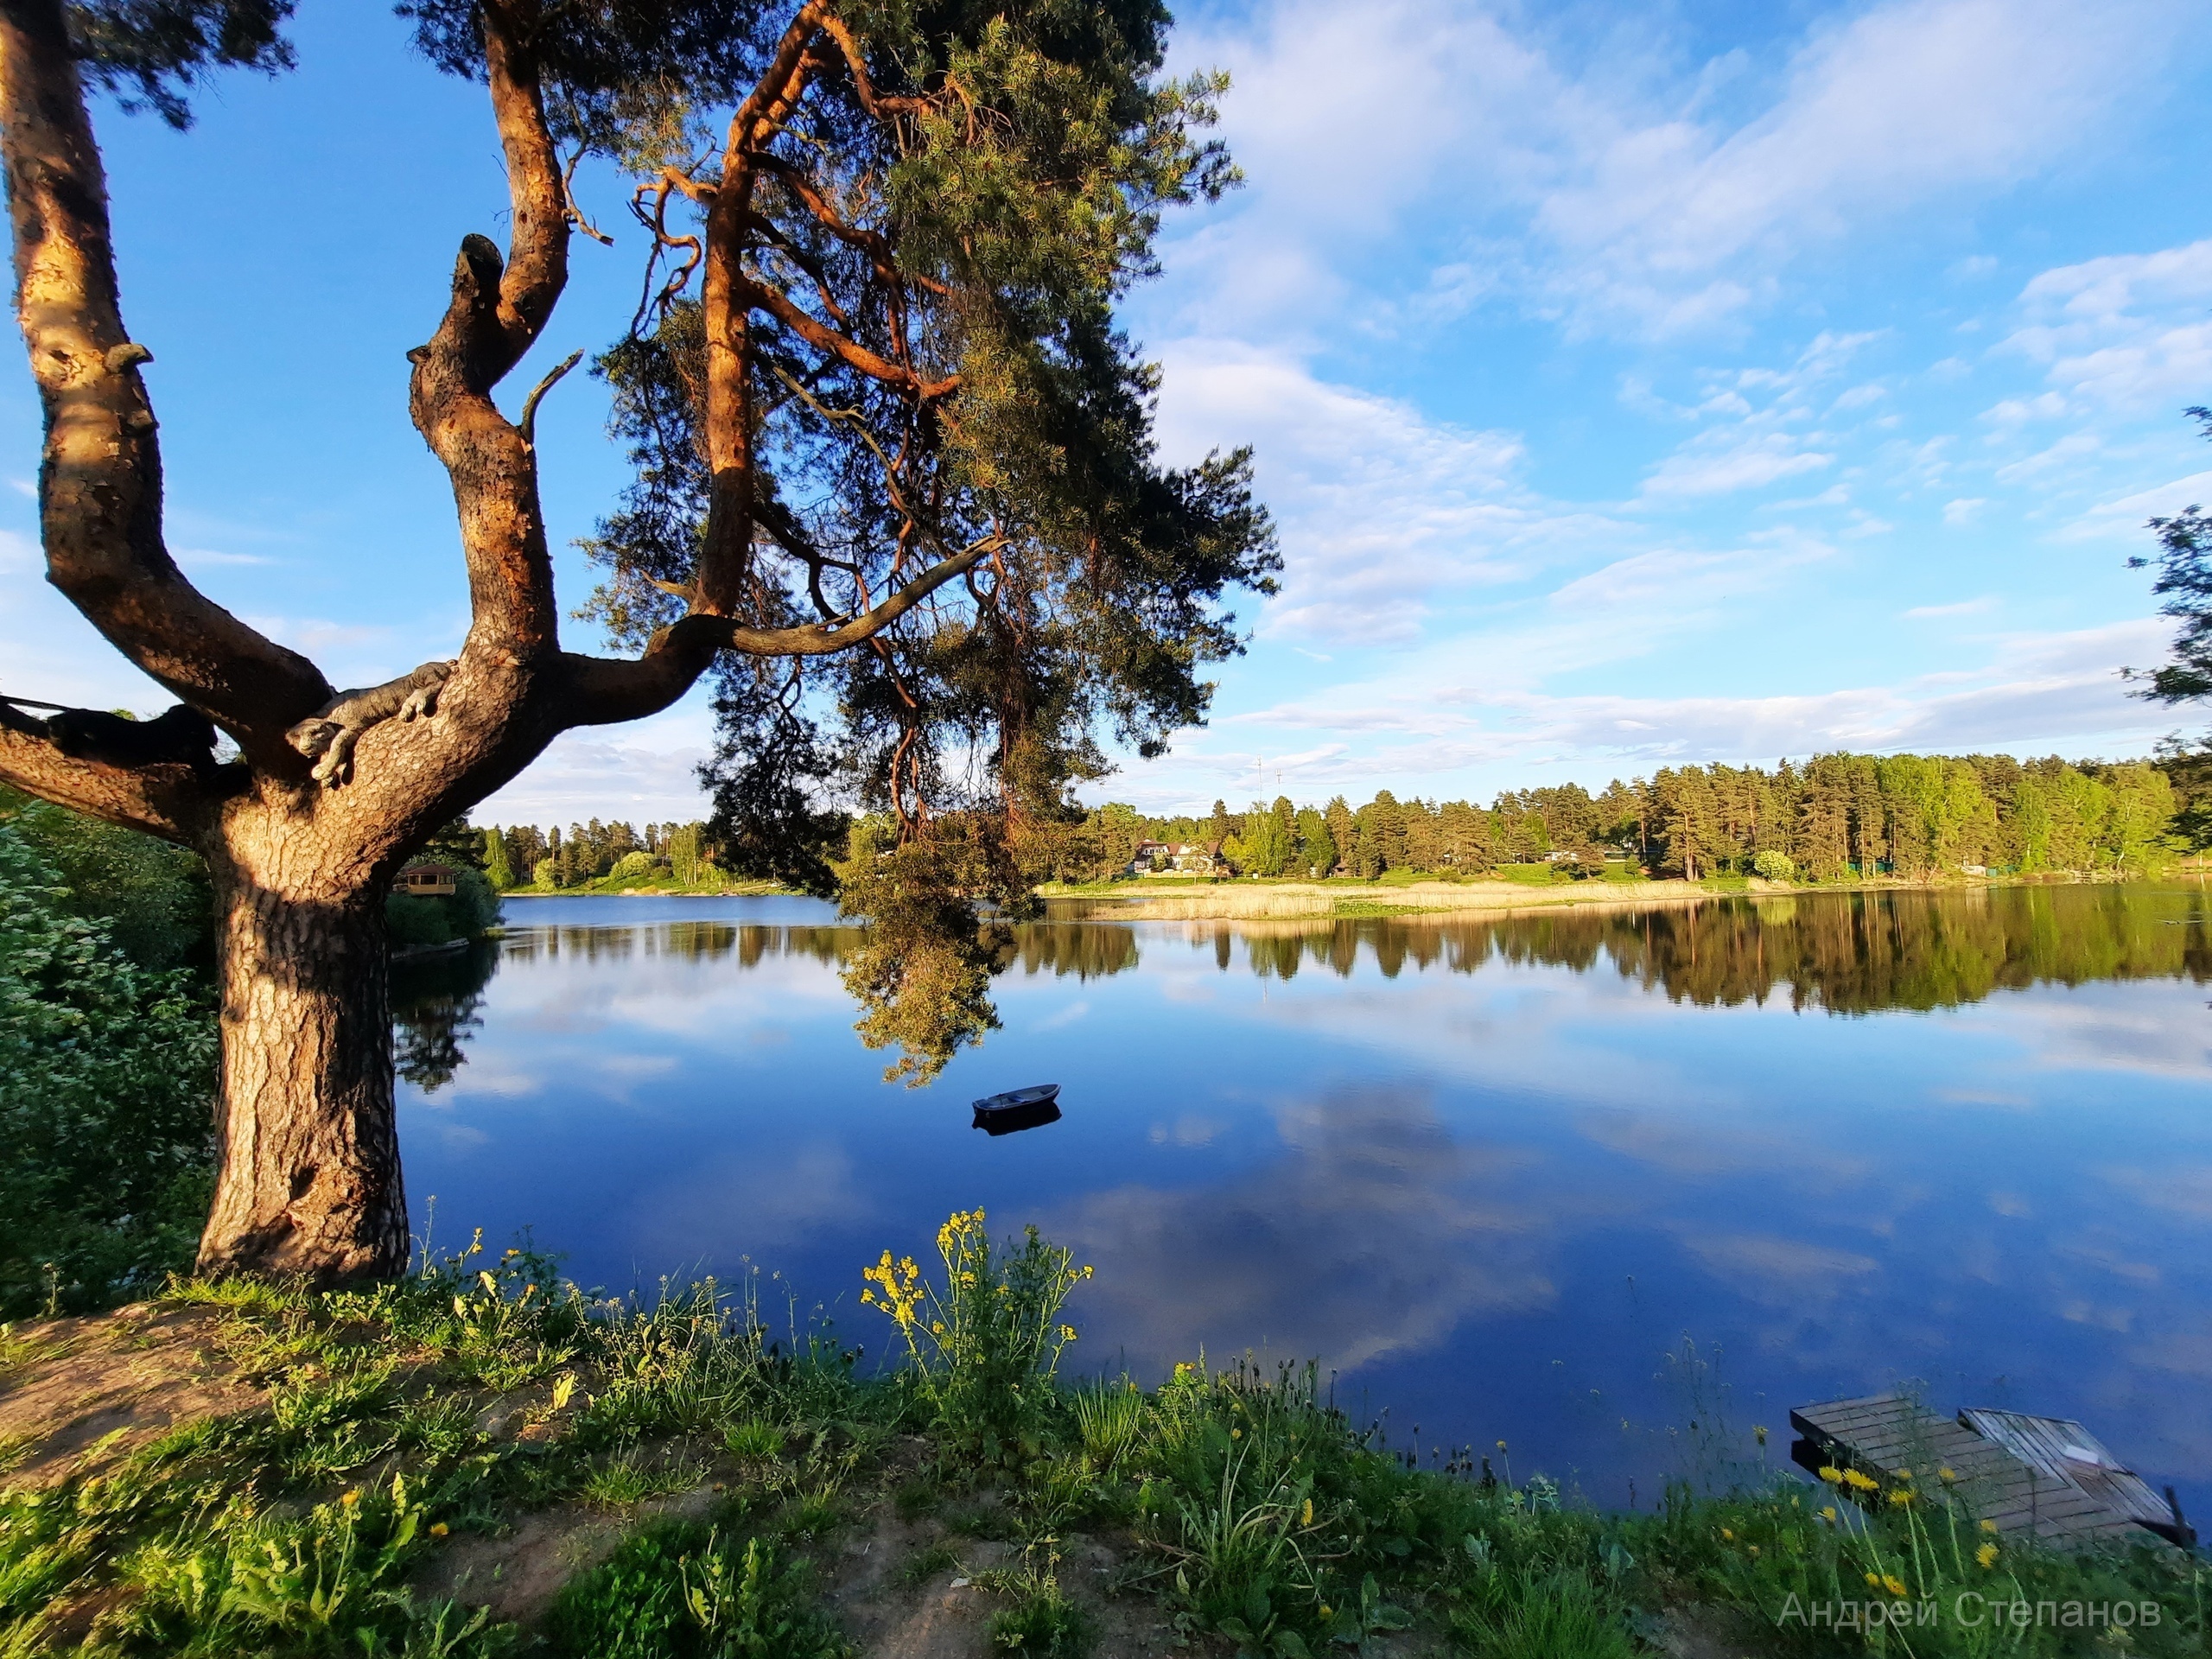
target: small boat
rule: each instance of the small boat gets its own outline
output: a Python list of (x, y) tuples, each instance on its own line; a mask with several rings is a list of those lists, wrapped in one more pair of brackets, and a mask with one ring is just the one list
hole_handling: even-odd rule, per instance
[(974, 1126), (995, 1135), (1040, 1126), (1058, 1120), (1061, 1115), (1056, 1103), (1060, 1084), (1047, 1084), (1007, 1091), (973, 1102)]

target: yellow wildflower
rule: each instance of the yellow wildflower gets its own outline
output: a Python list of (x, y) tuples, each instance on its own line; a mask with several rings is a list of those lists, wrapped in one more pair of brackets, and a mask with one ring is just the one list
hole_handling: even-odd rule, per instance
[(946, 1327), (942, 1321), (932, 1321), (931, 1327), (932, 1334), (940, 1336), (944, 1334)]
[(1997, 1523), (1993, 1520), (1983, 1519), (1980, 1523), (1980, 1528), (1984, 1533), (1995, 1534), (1999, 1530)]
[(350, 1510), (357, 1506), (360, 1499), (360, 1493), (357, 1491), (346, 1491), (340, 1499), (342, 1507)]
[(1058, 1328), (1061, 1339), (1069, 1343), (1077, 1339), (1077, 1332), (1071, 1325), (1063, 1324)]
[(1841, 1471), (1832, 1465), (1823, 1465), (1817, 1471), (1819, 1478), (1823, 1482), (1833, 1484), (1840, 1484), (1844, 1478)]
[(429, 1529), (430, 1536), (442, 1538), (448, 1535), (449, 1529), (448, 1523), (441, 1522), (432, 1523)]
[(1735, 1535), (1732, 1529), (1724, 1527), (1721, 1530), (1721, 1535), (1724, 1540), (1732, 1541)]
[(1843, 1481), (1855, 1490), (1862, 1491), (1871, 1491), (1877, 1489), (1878, 1482), (1857, 1469), (1849, 1469), (1843, 1471)]
[(1312, 1500), (1310, 1497), (1304, 1501), (1300, 1513), (1300, 1527), (1311, 1527), (1313, 1523), (1313, 1508)]
[(1324, 1603), (1319, 1605), (1319, 1613), (1320, 1618), (1325, 1621), (1333, 1618), (1333, 1610), (1328, 1604)]
[(1762, 1446), (1766, 1445), (1768, 1438), (1768, 1429), (1764, 1426), (1754, 1426), (1754, 1433), (1757, 1444)]
[(1904, 1597), (1908, 1593), (1907, 1586), (1902, 1580), (1894, 1575), (1885, 1575), (1882, 1580), (1882, 1585), (1892, 1597)]
[(1755, 1544), (1747, 1546), (1748, 1554), (1755, 1559), (1760, 1555), (1760, 1547)]
[(1881, 1585), (1880, 1576), (1873, 1573), (1870, 1572), (1865, 1574), (1866, 1582), (1871, 1587), (1879, 1588)]
[(1242, 1436), (1242, 1428), (1233, 1427), (1230, 1431), (1232, 1440), (1240, 1440)]
[(1979, 1565), (1985, 1569), (1993, 1567), (1999, 1554), (1999, 1546), (1994, 1542), (1986, 1542), (1975, 1551), (1975, 1558)]
[(1822, 1519), (1832, 1524), (1837, 1521), (1838, 1512), (1834, 1506), (1829, 1505), (1822, 1508), (1820, 1513)]
[(1901, 1488), (1894, 1488), (1888, 1493), (1888, 1501), (1892, 1506), (1902, 1507), (1910, 1505), (1914, 1500), (1914, 1494), (1910, 1491)]
[(1946, 1484), (1954, 1483), (1957, 1478), (1956, 1471), (1948, 1466), (1939, 1467), (1939, 1478)]

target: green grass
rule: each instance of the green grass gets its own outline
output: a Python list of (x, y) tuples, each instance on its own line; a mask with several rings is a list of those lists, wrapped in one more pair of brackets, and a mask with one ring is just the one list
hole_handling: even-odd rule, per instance
[[(419, 1655), (481, 1659), (517, 1651), (522, 1633), (416, 1587), (455, 1535), (501, 1532), (536, 1512), (588, 1507), (629, 1521), (619, 1548), (563, 1588), (543, 1633), (555, 1653), (639, 1658), (727, 1654), (829, 1659), (851, 1651), (824, 1610), (816, 1572), (870, 1516), (891, 1510), (915, 1528), (912, 1548), (882, 1569), (890, 1585), (917, 1586), (958, 1566), (969, 1541), (1019, 1541), (1020, 1564), (972, 1575), (998, 1601), (982, 1637), (988, 1652), (1072, 1659), (1096, 1645), (1092, 1613), (1058, 1576), (1071, 1539), (1087, 1534), (1116, 1554), (1115, 1583), (1158, 1599), (1193, 1652), (1287, 1659), (1368, 1651), (1401, 1630), (1479, 1659), (1632, 1659), (1670, 1609), (1734, 1619), (1749, 1652), (1782, 1654), (1904, 1653), (1897, 1633), (1854, 1634), (1786, 1623), (1790, 1606), (1869, 1598), (1899, 1582), (1912, 1598), (2154, 1603), (2160, 1619), (2128, 1635), (2142, 1659), (2206, 1659), (2212, 1565), (2166, 1549), (2063, 1554), (1991, 1539), (1940, 1493), (1859, 1510), (1796, 1475), (1758, 1471), (1719, 1497), (1673, 1489), (1658, 1514), (1600, 1514), (1538, 1476), (1515, 1485), (1413, 1470), (1319, 1396), (1315, 1370), (1182, 1367), (1154, 1389), (1120, 1379), (1062, 1387), (1033, 1370), (1019, 1432), (989, 1445), (941, 1413), (947, 1389), (899, 1368), (865, 1376), (829, 1330), (766, 1333), (743, 1287), (672, 1287), (651, 1302), (594, 1300), (558, 1282), (543, 1257), (472, 1249), (428, 1274), (370, 1290), (328, 1294), (245, 1281), (177, 1285), (171, 1298), (218, 1311), (213, 1342), (270, 1387), (268, 1409), (181, 1424), (111, 1467), (44, 1491), (0, 1488), (0, 1656), (41, 1651), (46, 1611), (95, 1598), (105, 1607), (81, 1651), (96, 1656)], [(1914, 1659), (2088, 1655), (2077, 1630), (2035, 1626), (2004, 1637), (1938, 1621), (1910, 1632)], [(698, 1522), (641, 1516), (640, 1505), (682, 1492)]]

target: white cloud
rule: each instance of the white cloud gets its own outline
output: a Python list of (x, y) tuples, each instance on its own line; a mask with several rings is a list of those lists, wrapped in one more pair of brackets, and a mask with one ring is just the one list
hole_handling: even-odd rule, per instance
[(711, 752), (714, 734), (707, 693), (701, 689), (658, 716), (624, 727), (581, 728), (562, 734), (524, 772), (481, 804), (472, 815), (477, 823), (563, 824), (591, 818), (638, 822), (688, 821), (704, 817), (709, 804), (695, 771)]
[(1834, 459), (1833, 454), (1796, 448), (1788, 437), (1777, 434), (1713, 454), (1677, 453), (1656, 467), (1646, 479), (1642, 493), (1645, 499), (1712, 495), (1760, 487), (1787, 478), (1827, 467)]
[(1614, 527), (1600, 515), (1544, 502), (1518, 481), (1525, 454), (1517, 435), (1465, 429), (1427, 419), (1403, 402), (1324, 381), (1282, 354), (1224, 344), (1184, 343), (1166, 348), (1161, 430), (1167, 453), (1188, 458), (1225, 433), (1255, 444), (1261, 493), (1280, 520), (1286, 567), (1283, 596), (1268, 609), (1266, 630), (1371, 642), (1410, 638), (1437, 590), (1499, 584), (1610, 534)]
[(2132, 413), (2167, 410), (2212, 385), (2212, 325), (2204, 315), (2212, 301), (2212, 238), (2151, 253), (2107, 256), (2045, 271), (2026, 284), (2019, 301), (2028, 321), (2008, 338), (2005, 345), (2044, 366), (2054, 391), (2029, 405), (2037, 414), (2071, 399), (2092, 406)]
[(1774, 273), (1806, 249), (1965, 187), (2005, 187), (2061, 158), (2137, 80), (2145, 37), (2164, 38), (2179, 9), (2065, 0), (1904, 0), (1816, 30), (1789, 66), (1772, 105), (1734, 130), (1681, 117), (1624, 123), (1575, 158), (1579, 165), (1541, 204), (1535, 222), (1558, 249), (1549, 285), (1574, 312), (1666, 334), (1723, 319), (1767, 291)]

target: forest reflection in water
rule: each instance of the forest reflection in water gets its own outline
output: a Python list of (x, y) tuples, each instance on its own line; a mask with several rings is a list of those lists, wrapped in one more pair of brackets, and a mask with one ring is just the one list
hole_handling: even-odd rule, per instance
[[(1145, 923), (1136, 905), (1127, 919), (1052, 919), (1019, 926), (1000, 963), (1002, 973), (1093, 979), (1137, 969), (1147, 945), (1210, 949), (1217, 968), (1288, 981), (1302, 971), (1350, 976), (1363, 957), (1388, 980), (1410, 969), (1473, 974), (1492, 962), (1611, 972), (1673, 1001), (1720, 1007), (1783, 997), (1792, 1007), (1846, 1014), (1962, 1007), (2007, 988), (2155, 977), (2212, 982), (2212, 938), (2205, 896), (2196, 891), (2120, 884), (1932, 891), (1885, 890), (1755, 899), (1729, 896), (1669, 908), (1550, 910), (1500, 916)], [(428, 1090), (450, 1080), (489, 980), (502, 957), (519, 963), (578, 957), (589, 963), (664, 957), (754, 968), (770, 958), (798, 958), (837, 967), (864, 935), (856, 923), (744, 924), (697, 918), (646, 924), (529, 925), (524, 908), (502, 941), (397, 966), (394, 986), (396, 1059), (403, 1076)]]

